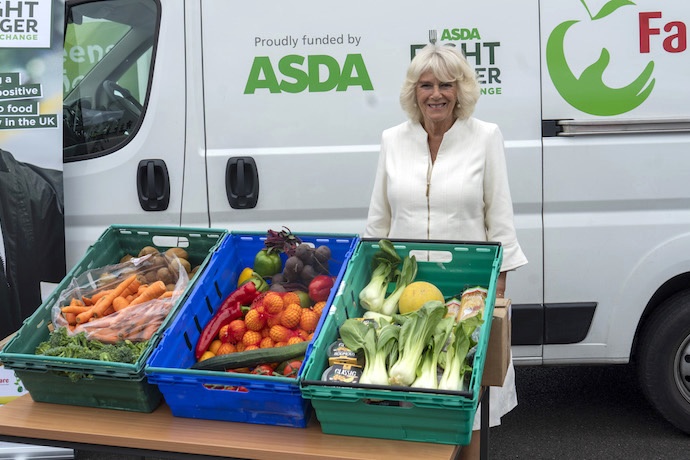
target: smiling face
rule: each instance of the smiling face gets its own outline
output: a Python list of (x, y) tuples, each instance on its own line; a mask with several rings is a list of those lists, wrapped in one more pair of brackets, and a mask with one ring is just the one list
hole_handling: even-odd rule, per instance
[(416, 98), (417, 104), (422, 113), (423, 119), (423, 124), (427, 130), (432, 129), (442, 129), (444, 132), (450, 128), (455, 120), (454, 110), (458, 100), (458, 88), (456, 82), (441, 82), (431, 71), (427, 71), (420, 76), (416, 86)]

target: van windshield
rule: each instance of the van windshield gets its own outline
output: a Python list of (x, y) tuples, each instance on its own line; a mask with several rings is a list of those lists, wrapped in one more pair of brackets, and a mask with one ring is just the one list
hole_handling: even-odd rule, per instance
[(88, 159), (109, 154), (125, 145), (138, 129), (143, 118), (151, 78), (155, 39), (159, 18), (159, 6), (157, 0), (104, 0), (67, 6), (64, 43), (63, 86), (63, 157), (65, 162)]

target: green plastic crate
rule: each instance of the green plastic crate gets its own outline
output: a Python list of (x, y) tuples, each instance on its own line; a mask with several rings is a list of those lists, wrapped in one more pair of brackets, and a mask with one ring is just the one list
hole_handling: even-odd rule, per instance
[[(162, 334), (174, 317), (196, 281), (203, 272), (211, 256), (227, 234), (228, 230), (175, 227), (148, 227), (115, 225), (108, 228), (88, 250), (83, 258), (76, 264), (48, 298), (23, 324), (15, 336), (9, 341), (0, 354), (0, 360), (6, 368), (12, 369), (27, 389), (34, 401), (144, 412), (151, 412), (162, 402), (162, 395), (157, 386), (148, 382), (145, 373), (146, 360), (158, 343)], [(135, 364), (131, 364), (36, 355), (35, 348), (49, 337), (48, 327), (51, 323), (51, 311), (61, 292), (68, 288), (72, 279), (90, 270), (118, 263), (125, 254), (136, 254), (145, 246), (153, 246), (163, 251), (171, 247), (180, 247), (188, 251), (190, 263), (201, 268), (190, 279), (185, 291), (180, 297)], [(73, 382), (64, 372), (77, 372), (88, 376)]]
[[(327, 348), (338, 336), (338, 328), (348, 318), (361, 317), (365, 311), (359, 306), (358, 294), (370, 281), (372, 256), (379, 249), (378, 240), (362, 239), (349, 262), (342, 282), (305, 366), (301, 388), (304, 397), (310, 399), (324, 433), (354, 436), (460, 445), (466, 445), (470, 441), (475, 413), (477, 409), (495, 299), (495, 289), (502, 259), (502, 247), (497, 243), (406, 241), (393, 241), (399, 256), (416, 254), (418, 262), (417, 280), (431, 282), (439, 288), (446, 298), (460, 295), (464, 289), (480, 285), (488, 288), (482, 331), (477, 347), (469, 389), (461, 392), (416, 389), (358, 384), (345, 386), (341, 383), (321, 381), (322, 372), (328, 367)], [(431, 250), (435, 259), (443, 257), (444, 262), (429, 262), (424, 260)]]

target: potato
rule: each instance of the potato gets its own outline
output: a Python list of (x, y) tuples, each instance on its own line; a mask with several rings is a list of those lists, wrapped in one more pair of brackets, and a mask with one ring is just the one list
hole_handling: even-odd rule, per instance
[(125, 263), (129, 261), (129, 260), (133, 258), (134, 257), (130, 254), (126, 254), (120, 259), (120, 263)]
[(158, 280), (157, 275), (157, 270), (149, 270), (145, 275), (146, 283), (144, 284), (152, 284)]
[(170, 265), (171, 269), (175, 272), (179, 272), (179, 266), (181, 265), (188, 274), (190, 273), (191, 269), (191, 265), (188, 260), (179, 258), (172, 260)]
[(189, 259), (189, 257), (188, 253), (185, 249), (177, 247), (172, 247), (165, 251), (165, 255), (172, 257), (177, 257), (183, 259)]
[(157, 274), (156, 275), (158, 280), (162, 281), (166, 285), (175, 283), (176, 276), (174, 276), (172, 272), (166, 267), (162, 267), (157, 270)]
[(142, 257), (146, 255), (153, 254), (158, 254), (159, 250), (156, 248), (152, 246), (144, 246), (140, 251), (138, 255), (138, 257)]

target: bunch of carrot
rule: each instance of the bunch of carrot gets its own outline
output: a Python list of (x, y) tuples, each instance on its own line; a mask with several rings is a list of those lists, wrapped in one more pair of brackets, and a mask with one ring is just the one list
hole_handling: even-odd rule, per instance
[[(85, 326), (98, 321), (89, 328), (89, 335), (93, 334), (98, 329), (102, 330), (98, 334), (104, 338), (108, 338), (107, 342), (127, 339), (146, 340), (151, 337), (171, 308), (173, 291), (168, 291), (165, 284), (161, 281), (157, 281), (150, 284), (142, 284), (135, 273), (117, 284), (114, 288), (104, 289), (89, 297), (84, 296), (71, 298), (69, 305), (61, 307), (61, 312), (70, 330), (77, 332)], [(147, 306), (145, 314), (140, 308), (132, 309), (132, 307), (158, 299), (164, 301), (152, 303), (159, 307)], [(168, 305), (163, 316), (154, 328), (155, 319), (163, 313), (159, 304)], [(104, 318), (112, 316), (110, 321), (104, 321)], [(124, 314), (131, 309), (133, 314)]]

